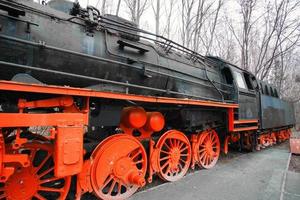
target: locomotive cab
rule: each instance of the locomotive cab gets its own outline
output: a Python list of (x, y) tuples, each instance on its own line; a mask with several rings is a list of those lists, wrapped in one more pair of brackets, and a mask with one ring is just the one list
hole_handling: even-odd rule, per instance
[(235, 116), (236, 120), (249, 120), (258, 119), (258, 111), (257, 106), (259, 101), (258, 92), (259, 88), (258, 83), (254, 75), (236, 66), (221, 59), (221, 58), (209, 56), (208, 58), (213, 60), (214, 62), (218, 62), (223, 78), (223, 82), (232, 87), (231, 98), (237, 103), (239, 103), (238, 115), (239, 116)]
[(241, 69), (234, 66), (231, 66), (233, 73), (234, 80), (236, 87), (238, 98), (239, 107), (238, 116), (239, 120), (247, 120), (258, 119), (258, 113), (257, 115), (258, 110), (257, 107), (259, 99), (258, 98), (258, 85), (255, 76), (246, 71)]

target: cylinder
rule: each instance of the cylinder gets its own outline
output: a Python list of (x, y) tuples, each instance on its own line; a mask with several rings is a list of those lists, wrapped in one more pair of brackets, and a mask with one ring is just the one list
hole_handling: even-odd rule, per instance
[(165, 120), (163, 115), (159, 112), (147, 112), (147, 121), (144, 127), (145, 130), (148, 131), (158, 132), (158, 131), (162, 130), (165, 124)]
[(128, 128), (132, 128), (136, 129), (140, 128), (144, 126), (147, 120), (147, 115), (145, 110), (141, 107), (126, 107), (128, 108), (124, 108), (122, 113), (122, 117), (121, 121), (123, 125), (124, 125)]

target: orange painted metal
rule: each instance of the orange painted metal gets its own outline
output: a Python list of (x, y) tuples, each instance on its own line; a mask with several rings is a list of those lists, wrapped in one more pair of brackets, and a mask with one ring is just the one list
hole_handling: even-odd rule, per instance
[(253, 140), (252, 135), (254, 133), (250, 132), (246, 132), (242, 135), (243, 139), (243, 148), (248, 149), (246, 150), (251, 150), (252, 148), (252, 144)]
[(82, 170), (78, 175), (77, 173), (76, 191), (76, 200), (80, 200), (82, 195), (87, 192), (91, 193), (93, 192), (93, 188), (91, 184), (91, 176), (90, 178), (91, 172), (91, 160), (89, 159), (90, 160), (85, 160), (83, 165)]
[(234, 143), (239, 141), (240, 139), (240, 134), (238, 133), (231, 133), (230, 136), (230, 141)]
[(21, 131), (20, 127), (19, 129), (18, 127), (16, 130), (16, 138), (12, 146), (14, 149), (18, 149), (21, 145), (27, 142), (27, 139), (26, 138), (22, 138), (20, 137)]
[(234, 130), (234, 108), (228, 108), (227, 112), (228, 118), (228, 132), (233, 132)]
[(210, 107), (231, 108), (238, 108), (238, 104), (234, 104), (218, 102), (213, 101), (201, 100), (184, 99), (163, 97), (145, 96), (140, 95), (126, 94), (110, 92), (100, 92), (88, 89), (69, 87), (55, 86), (32, 84), (28, 84), (16, 82), (8, 81), (0, 81), (0, 90), (16, 91), (38, 93), (52, 94), (63, 95), (78, 96), (95, 97), (112, 99), (136, 101), (154, 103), (178, 104), (186, 105), (190, 105)]
[(234, 128), (233, 132), (249, 131), (258, 130), (258, 126), (251, 126), (247, 127), (244, 127)]
[(235, 119), (234, 124), (247, 124), (254, 123), (258, 123), (258, 120), (256, 119), (251, 119), (249, 120), (236, 120)]
[[(256, 130), (258, 129), (258, 120), (256, 119), (242, 119), (240, 120), (234, 120), (233, 123), (233, 129), (232, 129), (228, 132), (246, 132)], [(241, 126), (238, 125), (243, 125)]]
[(270, 140), (272, 144), (276, 144), (277, 143), (276, 134), (275, 132), (271, 132), (270, 136)]
[(264, 148), (270, 146), (271, 146), (279, 142), (283, 142), (289, 139), (290, 137), (291, 130), (289, 129), (284, 129), (282, 130), (270, 132), (272, 131), (261, 134), (258, 138), (258, 143), (257, 150), (260, 150), (260, 148)]
[(123, 109), (121, 116), (121, 127), (123, 128), (136, 129), (140, 128), (144, 126), (147, 120), (147, 115), (145, 110), (141, 107), (127, 107)]
[(210, 169), (210, 168), (214, 167), (217, 162), (220, 155), (220, 143), (218, 135), (215, 130), (210, 129), (202, 132), (198, 134), (197, 151), (197, 158), (196, 163), (200, 166), (206, 169)]
[(30, 163), (29, 164), (29, 160), (28, 155), (24, 154), (12, 154), (8, 152), (7, 151), (6, 149), (4, 140), (1, 129), (0, 130), (0, 182), (4, 182), (7, 181), (10, 176), (15, 172), (15, 168), (9, 165), (11, 163), (19, 163), (17, 164), (24, 167), (28, 167)]
[(287, 140), (289, 139), (291, 135), (291, 130), (289, 129), (285, 129), (287, 130), (282, 130), (278, 131), (274, 134), (276, 134), (276, 139), (278, 142), (282, 142)]
[(18, 103), (18, 105), (19, 109), (30, 108), (42, 108), (59, 107), (68, 107), (72, 106), (74, 102), (72, 97), (70, 96), (64, 96), (60, 97), (54, 98), (42, 100), (30, 101), (29, 102), (24, 99), (20, 99)]
[(154, 149), (152, 149), (150, 157), (151, 159), (150, 166), (150, 170), (149, 174), (158, 173), (159, 177), (166, 181), (176, 181), (183, 177), (187, 172), (189, 168), (192, 157), (191, 145), (188, 139), (185, 134), (179, 131), (175, 130), (169, 130), (162, 135), (159, 139)]
[(132, 135), (134, 134), (134, 131), (137, 131), (141, 134), (137, 136), (134, 136), (140, 140), (147, 139), (149, 139), (153, 133), (162, 130), (165, 124), (164, 116), (159, 112), (147, 112), (141, 107), (128, 107), (124, 108), (121, 115), (121, 119), (120, 128), (122, 129), (125, 134)]
[(83, 140), (84, 126), (58, 126), (56, 135), (55, 144), (55, 160), (54, 173), (56, 177), (61, 177), (73, 175), (80, 173), (82, 169), (83, 163), (83, 154), (84, 156), (83, 147)]
[(155, 147), (155, 141), (151, 138), (150, 137), (149, 144), (149, 161), (148, 172), (148, 176), (147, 180), (150, 184), (153, 180), (153, 175), (159, 171), (159, 166), (157, 161), (159, 158), (158, 151)]
[[(54, 149), (52, 144), (45, 143), (41, 143), (37, 141), (33, 141), (32, 143), (27, 143), (22, 146), (19, 150), (15, 150), (11, 148), (8, 149), (8, 152), (12, 154), (16, 154), (20, 151), (27, 152), (26, 156), (30, 157), (30, 162), (29, 166), (23, 167), (16, 163), (10, 165), (17, 169), (0, 188), (1, 193), (1, 198), (12, 199), (10, 200), (31, 199), (61, 199), (61, 200), (65, 199), (69, 191), (71, 180), (71, 176), (60, 178), (54, 176), (53, 174), (54, 166), (50, 163), (53, 163), (53, 153)], [(46, 196), (41, 192), (47, 192), (47, 196)], [(41, 156), (43, 152), (43, 156)]]
[(165, 120), (163, 115), (159, 112), (147, 112), (147, 119), (146, 123), (143, 128), (146, 131), (153, 132), (157, 132), (163, 129), (163, 128), (165, 124)]
[(9, 127), (19, 127), (40, 126), (45, 126), (64, 125), (73, 126), (84, 125), (88, 124), (88, 115), (84, 113), (44, 113), (40, 114), (22, 113), (0, 113), (0, 127), (4, 128)]
[(230, 136), (226, 136), (225, 140), (224, 141), (224, 146), (223, 150), (224, 154), (226, 154), (227, 156), (228, 152), (230, 139)]
[(132, 195), (138, 188), (143, 187), (146, 183), (145, 178), (147, 167), (147, 154), (142, 144), (134, 137), (126, 134), (117, 134), (107, 138), (98, 145), (91, 155), (91, 184), (95, 193), (99, 198), (108, 200), (113, 199), (126, 199)]
[[(19, 105), (18, 103), (20, 113), (0, 113), (0, 127), (2, 128), (9, 127), (16, 128), (16, 137), (12, 146), (13, 149), (18, 149), (27, 142), (27, 138), (20, 138), (21, 129), (17, 127), (46, 126), (50, 126), (54, 127), (50, 130), (50, 134), (46, 136), (49, 139), (55, 139), (55, 158), (54, 173), (56, 177), (63, 177), (76, 174), (81, 171), (83, 163), (83, 135), (85, 131), (84, 128), (88, 123), (88, 113), (85, 108), (81, 111), (72, 109), (76, 113), (23, 113), (25, 108), (44, 108), (61, 106), (59, 107), (73, 107), (74, 103), (72, 97), (63, 96), (61, 97), (28, 102), (25, 100), (19, 100)], [(17, 154), (14, 156), (25, 156), (22, 154)]]
[(198, 143), (198, 134), (192, 134), (190, 138), (192, 153), (191, 168), (194, 169), (195, 169), (195, 165), (197, 164), (198, 160), (198, 145), (197, 147)]

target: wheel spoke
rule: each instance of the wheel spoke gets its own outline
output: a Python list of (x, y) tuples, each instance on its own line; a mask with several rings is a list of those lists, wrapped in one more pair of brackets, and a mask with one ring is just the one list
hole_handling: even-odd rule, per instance
[(166, 146), (168, 150), (171, 150), (172, 149), (167, 143), (166, 141), (164, 144), (165, 148)]
[(180, 142), (180, 140), (174, 139), (174, 146), (177, 147), (179, 146)]
[(30, 157), (30, 162), (32, 163), (38, 150), (37, 148), (36, 150), (32, 150), (30, 153), (29, 159)]
[(114, 179), (108, 191), (108, 194), (111, 194), (114, 188), (117, 183), (118, 182)]
[(109, 182), (112, 182), (110, 181), (114, 178), (112, 177), (114, 176), (110, 175), (109, 176), (103, 184), (102, 189), (106, 187), (107, 186)]
[(135, 152), (132, 156), (130, 156), (133, 161), (138, 155), (140, 155), (142, 153), (140, 149), (139, 149), (136, 151)]
[(44, 165), (49, 159), (51, 156), (51, 155), (49, 152), (48, 154), (44, 159), (38, 166), (34, 168), (34, 173), (37, 173)]
[(33, 195), (35, 196), (34, 197), (38, 199), (39, 200), (48, 200), (39, 194), (37, 193)]
[(219, 141), (215, 140), (212, 142), (212, 145), (218, 144), (216, 143)]
[(161, 168), (163, 170), (166, 166), (170, 165), (169, 164), (168, 160), (167, 162), (165, 162)]
[(0, 195), (0, 199), (3, 199), (7, 197), (5, 194), (1, 194), (3, 195)]
[(60, 193), (64, 191), (64, 189), (62, 188), (52, 188), (48, 187), (40, 186), (38, 190), (41, 191), (52, 192), (56, 192)]
[(180, 142), (180, 144), (178, 148), (181, 149), (183, 147), (184, 143), (182, 142)]
[(187, 146), (182, 149), (180, 149), (180, 152), (182, 152), (188, 149), (188, 146)]
[(169, 138), (169, 140), (171, 148), (174, 148), (174, 144), (173, 143), (172, 138)]
[(198, 153), (200, 153), (206, 151), (206, 150), (207, 149), (203, 148), (199, 150), (198, 149)]
[(142, 159), (140, 160), (135, 162), (136, 165), (143, 163), (144, 163), (144, 160)]
[(205, 151), (200, 155), (200, 159), (201, 161), (206, 154), (206, 151)]
[(59, 180), (63, 179), (59, 177), (52, 177), (52, 178), (41, 180), (40, 183), (41, 184), (47, 183)]
[(166, 157), (160, 158), (160, 161), (162, 161), (166, 160), (170, 158), (169, 156), (164, 156)]
[(118, 184), (118, 190), (117, 195), (120, 195), (121, 193), (122, 185), (119, 181)]
[(181, 158), (180, 157), (180, 161), (184, 163), (185, 164), (186, 164), (186, 160), (184, 160)]
[(170, 155), (172, 153), (162, 150), (161, 151), (162, 153), (166, 153), (164, 154)]
[(46, 175), (50, 173), (50, 172), (54, 170), (54, 167), (50, 167), (50, 168), (46, 170), (37, 176), (39, 176), (41, 178)]
[(185, 157), (190, 156), (190, 154), (181, 154), (179, 155)]

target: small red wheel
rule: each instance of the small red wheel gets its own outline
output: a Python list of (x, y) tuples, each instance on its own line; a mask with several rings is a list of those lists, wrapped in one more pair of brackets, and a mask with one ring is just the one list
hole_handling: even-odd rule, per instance
[(158, 162), (157, 160), (159, 171), (159, 175), (163, 180), (168, 181), (176, 181), (184, 176), (187, 172), (189, 168), (192, 156), (191, 153), (191, 146), (189, 141), (187, 137), (183, 133), (176, 130), (169, 130), (161, 136), (157, 143), (158, 155)]
[(291, 133), (290, 129), (286, 129), (284, 133), (285, 137), (285, 140), (288, 140), (290, 138), (291, 134)]
[(91, 170), (91, 181), (94, 192), (99, 198), (107, 200), (116, 200), (127, 199), (146, 183), (145, 178), (147, 167), (147, 154), (142, 144), (137, 139), (130, 135), (124, 134), (117, 134), (107, 138), (99, 144), (93, 152), (91, 158), (92, 163)]
[(207, 131), (205, 131), (199, 135), (198, 142), (197, 144), (199, 153), (198, 154), (198, 159), (200, 166), (204, 168), (209, 169), (215, 166), (215, 164), (216, 164), (220, 154), (220, 143), (219, 138), (216, 132), (217, 131), (211, 130)]
[(14, 174), (10, 176), (8, 180), (4, 183), (0, 185), (0, 199), (10, 199), (14, 200), (27, 199), (25, 200), (32, 199), (44, 200), (49, 199), (65, 199), (68, 193), (70, 186), (71, 180), (71, 176), (64, 177), (60, 178), (54, 176), (54, 169), (53, 152), (54, 154), (53, 144), (47, 143), (43, 143), (36, 140), (30, 143), (25, 143), (19, 150), (14, 150), (10, 147), (7, 148), (7, 151), (12, 154), (21, 153), (28, 154), (30, 159), (31, 163), (29, 167), (23, 167), (19, 165), (15, 164), (15, 170)]

